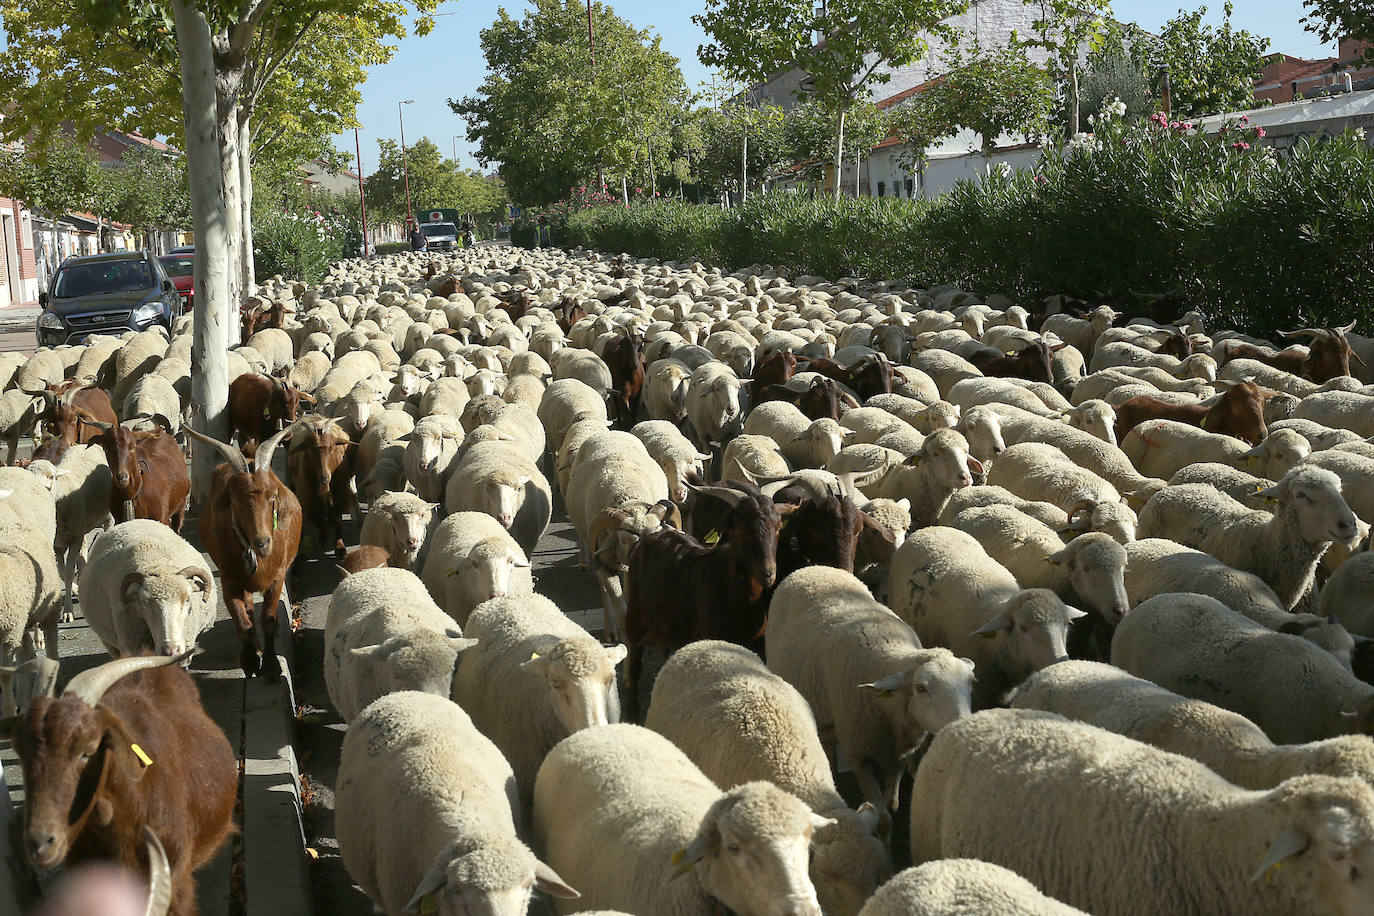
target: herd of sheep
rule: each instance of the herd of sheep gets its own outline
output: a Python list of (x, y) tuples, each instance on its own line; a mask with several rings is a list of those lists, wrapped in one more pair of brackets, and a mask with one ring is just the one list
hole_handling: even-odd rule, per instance
[[(40, 458), (0, 470), (0, 681), (32, 799), (45, 800), (39, 733), (61, 704), (112, 705), (121, 678), (188, 689), (143, 653), (185, 661), (216, 617), (216, 575), (178, 531), (186, 500), (148, 460), (135, 486), (119, 455), (150, 442), (220, 449), (212, 522), (200, 526), (241, 640), (244, 673), (273, 677), (278, 577), (299, 553), (334, 551), (343, 575), (328, 605), (323, 681), (347, 728), (335, 791), (339, 850), (351, 877), (385, 913), (523, 914), (538, 891), (564, 913), (784, 916), (926, 914), (1374, 914), (1374, 467), (1374, 342), (1339, 328), (1303, 328), (1287, 349), (1184, 316), (1053, 296), (1030, 310), (997, 295), (789, 275), (761, 265), (737, 272), (582, 252), (487, 248), (339, 263), (320, 286), (269, 280), (245, 310), (246, 341), (229, 353), (232, 445), (189, 429), (190, 324), (0, 360), (0, 425), (14, 462), (19, 437), (34, 436)], [(530, 558), (560, 504), (602, 595), (603, 628), (590, 633), (539, 592)], [(193, 854), (145, 812), (147, 847), (128, 839), (128, 863), (161, 889), (158, 912), (194, 913), (192, 873), (229, 829), (190, 792), (184, 815), (214, 825)], [(57, 622), (77, 608), (121, 667), (56, 701)], [(50, 868), (56, 848), (26, 819), (29, 860)], [(56, 430), (64, 407), (98, 402), (110, 408), (76, 408), (75, 432)], [(358, 545), (344, 544), (343, 515), (361, 521)], [(649, 683), (648, 651), (666, 659)], [(100, 856), (73, 839), (69, 857)], [(253, 593), (271, 605), (255, 623)]]

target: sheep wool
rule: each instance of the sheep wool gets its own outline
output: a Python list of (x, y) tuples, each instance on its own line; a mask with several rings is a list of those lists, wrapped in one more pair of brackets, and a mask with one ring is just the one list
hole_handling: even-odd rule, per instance
[(944, 859), (908, 869), (898, 874), (875, 893), (860, 911), (859, 916), (1087, 916), (1082, 911), (1045, 896), (1030, 883), (1009, 869), (974, 859)]

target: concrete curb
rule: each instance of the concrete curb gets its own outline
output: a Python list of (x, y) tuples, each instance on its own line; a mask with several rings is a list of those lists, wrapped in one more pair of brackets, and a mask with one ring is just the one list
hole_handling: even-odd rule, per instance
[(243, 842), (245, 911), (255, 916), (296, 915), (313, 912), (310, 869), (304, 830), (299, 766), (295, 754), (295, 698), (289, 615), (285, 617), (278, 641), (283, 678), (280, 684), (269, 684), (257, 678), (245, 679), (244, 716)]

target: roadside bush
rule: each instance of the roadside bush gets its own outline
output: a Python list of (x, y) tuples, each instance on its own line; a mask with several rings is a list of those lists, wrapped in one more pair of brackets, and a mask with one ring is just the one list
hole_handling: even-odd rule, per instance
[(403, 241), (397, 242), (387, 242), (375, 244), (373, 253), (377, 255), (387, 255), (401, 253), (410, 250), (410, 243)]
[(345, 249), (350, 239), (350, 232), (345, 220), (311, 211), (302, 214), (274, 212), (257, 219), (253, 228), (255, 272), (261, 278), (278, 275), (317, 284), (324, 278), (330, 265), (345, 256)]
[(1294, 326), (1359, 321), (1363, 331), (1374, 330), (1374, 153), (1359, 133), (1301, 141), (1283, 156), (1258, 143), (1264, 132), (1240, 120), (1209, 136), (1158, 115), (1132, 126), (1105, 116), (1097, 121), (1095, 135), (1077, 135), (1061, 150), (1050, 150), (1034, 170), (993, 170), (930, 201), (864, 198), (810, 199), (784, 192), (760, 196), (733, 210), (674, 202), (582, 209), (568, 215), (561, 243), (674, 260), (698, 260), (732, 270), (758, 263), (833, 278), (858, 275), (925, 285), (955, 284), (987, 294), (1000, 291), (1029, 306), (1050, 293), (1084, 296), (1169, 292), (1218, 323), (1266, 335)]

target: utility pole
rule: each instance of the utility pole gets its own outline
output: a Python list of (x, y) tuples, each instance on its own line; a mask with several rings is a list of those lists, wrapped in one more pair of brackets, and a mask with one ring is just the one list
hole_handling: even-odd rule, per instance
[[(590, 66), (592, 83), (595, 84), (596, 72), (596, 63), (594, 47), (593, 13), (592, 8), (592, 0), (586, 0), (587, 14), (587, 24)], [(603, 167), (598, 156), (597, 169), (597, 191), (604, 191), (605, 185)]]
[(403, 172), (407, 206), (407, 231), (414, 223), (408, 172), (408, 160), (404, 135), (403, 112), (402, 106), (406, 104), (412, 104), (414, 100), (398, 101), (398, 119), (400, 123), (400, 133), (401, 149), (403, 156)]
[(365, 202), (365, 194), (363, 176), (363, 170), (361, 162), (360, 143), (358, 129), (355, 127), (355, 149), (357, 153), (357, 163), (358, 183), (360, 195), (360, 207), (362, 234), (362, 251), (363, 257), (368, 257), (369, 251)]
[(1171, 115), (1172, 100), (1169, 69), (1167, 65), (1162, 65), (1159, 68), (1163, 112), (1167, 120)]

